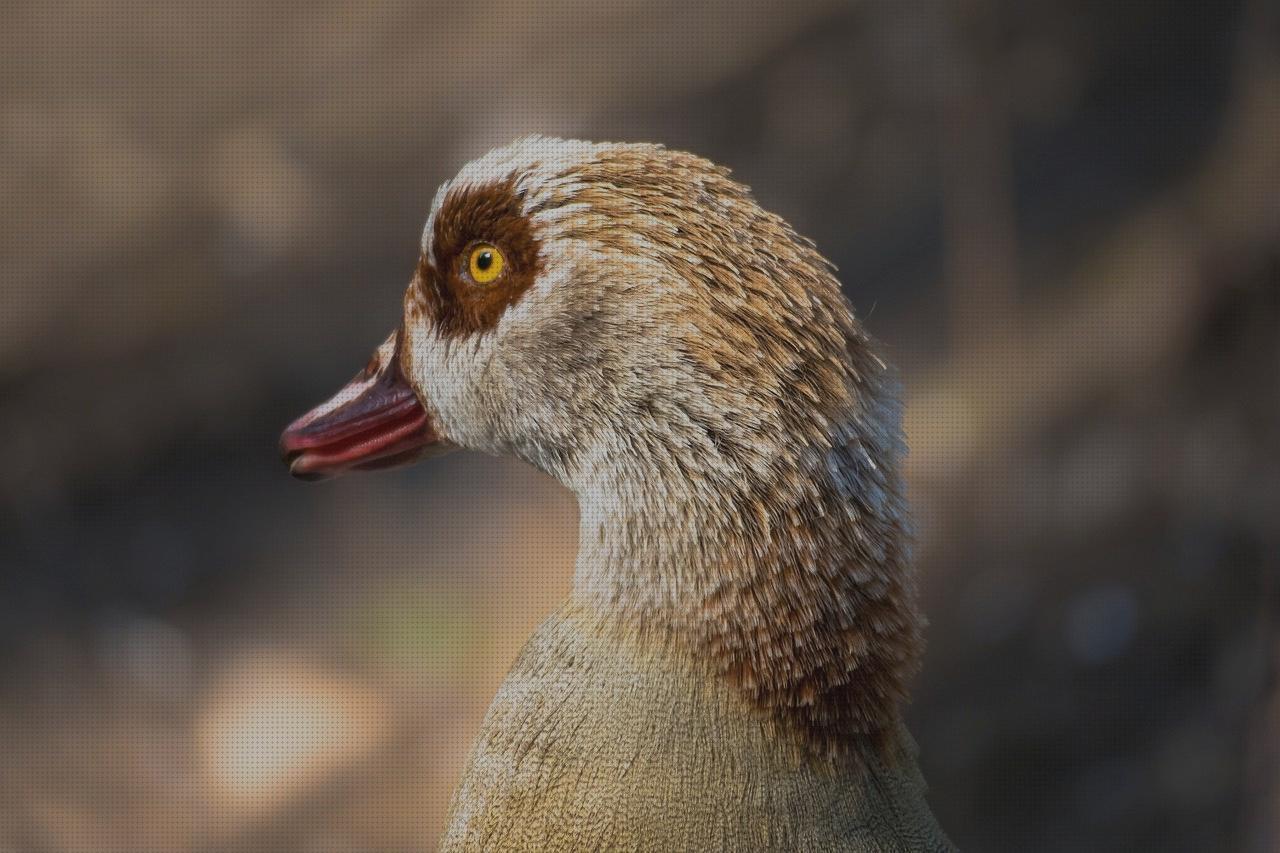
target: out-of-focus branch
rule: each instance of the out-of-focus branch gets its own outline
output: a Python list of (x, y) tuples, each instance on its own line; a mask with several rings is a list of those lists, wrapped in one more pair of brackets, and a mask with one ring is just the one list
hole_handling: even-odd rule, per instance
[[(1269, 0), (1247, 0), (1242, 20), (1241, 43), (1236, 72), (1241, 80), (1257, 80), (1256, 85), (1245, 87), (1233, 104), (1233, 126), (1242, 130), (1227, 138), (1216, 152), (1222, 163), (1243, 159), (1258, 164), (1258, 176), (1229, 173), (1237, 181), (1203, 187), (1212, 221), (1226, 222), (1259, 240), (1275, 239), (1275, 223), (1280, 220), (1280, 148), (1275, 144), (1276, 129), (1280, 124), (1280, 11)], [(1280, 849), (1280, 583), (1275, 574), (1264, 575), (1261, 599), (1263, 642), (1270, 655), (1268, 694), (1260, 706), (1246, 749), (1246, 777), (1244, 781), (1243, 848), (1250, 853), (1266, 853)]]
[(1018, 292), (1017, 244), (1010, 165), (1008, 100), (1003, 76), (972, 42), (971, 31), (985, 32), (993, 27), (995, 11), (989, 3), (941, 4), (938, 12), (965, 18), (941, 28), (953, 34), (939, 70), (939, 158), (944, 234), (944, 271), (947, 287), (949, 344), (964, 350), (987, 336), (988, 330), (1014, 320)]
[[(1248, 68), (1239, 72), (1239, 89), (1207, 166), (1179, 189), (1152, 203), (1123, 224), (1063, 286), (1043, 288), (1048, 295), (1028, 304), (1004, 323), (986, 325), (984, 335), (972, 337), (938, 373), (915, 382), (905, 424), (912, 448), (908, 473), (915, 495), (942, 505), (981, 489), (980, 472), (1005, 470), (996, 463), (1022, 437), (1100, 389), (1131, 386), (1179, 350), (1212, 292), (1213, 279), (1203, 273), (1222, 258), (1249, 257), (1275, 244), (1280, 216), (1280, 147), (1275, 145), (1275, 128), (1280, 126), (1280, 60), (1250, 42)], [(943, 533), (925, 529), (924, 546), (933, 538)], [(924, 506), (923, 518), (943, 517)]]

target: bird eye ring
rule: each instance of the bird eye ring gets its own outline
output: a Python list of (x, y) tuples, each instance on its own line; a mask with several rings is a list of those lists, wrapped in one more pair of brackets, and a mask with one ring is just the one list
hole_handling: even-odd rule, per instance
[(487, 243), (483, 243), (476, 246), (470, 251), (468, 261), (468, 271), (471, 278), (477, 283), (486, 284), (495, 281), (502, 273), (505, 266), (505, 258), (497, 247)]

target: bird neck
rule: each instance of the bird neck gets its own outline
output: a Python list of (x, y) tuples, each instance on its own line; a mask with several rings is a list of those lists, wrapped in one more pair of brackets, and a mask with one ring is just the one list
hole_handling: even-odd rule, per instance
[(581, 522), (573, 600), (623, 629), (691, 652), (739, 688), (745, 699), (770, 714), (820, 752), (841, 752), (860, 736), (892, 730), (922, 647), (914, 581), (909, 569), (905, 509), (898, 471), (901, 453), (896, 403), (888, 392), (859, 399), (857, 407), (803, 443), (731, 442), (723, 437), (706, 447), (697, 435), (627, 435), (610, 442), (579, 470), (589, 472), (577, 484)]

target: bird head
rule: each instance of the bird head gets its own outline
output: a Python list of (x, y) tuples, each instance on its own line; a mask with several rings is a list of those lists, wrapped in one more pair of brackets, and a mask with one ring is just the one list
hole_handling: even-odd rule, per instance
[(515, 454), (574, 487), (586, 488), (593, 477), (664, 476), (689, 480), (740, 477), (744, 469), (765, 477), (796, 446), (817, 456), (848, 440), (852, 421), (878, 419), (876, 392), (884, 365), (874, 356), (826, 261), (781, 219), (763, 210), (725, 170), (699, 157), (652, 145), (592, 143), (533, 137), (494, 151), (471, 163), (437, 191), (424, 228), (417, 267), (404, 295), (402, 321), (350, 385), (286, 429), (281, 446), (294, 474), (307, 477), (406, 463), (451, 447)]

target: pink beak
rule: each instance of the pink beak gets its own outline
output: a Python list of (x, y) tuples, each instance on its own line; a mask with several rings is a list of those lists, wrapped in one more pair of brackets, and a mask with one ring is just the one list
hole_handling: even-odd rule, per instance
[(408, 464), (434, 451), (438, 453), (452, 447), (441, 438), (430, 416), (401, 372), (397, 335), (392, 336), (377, 350), (366, 369), (329, 400), (297, 419), (286, 428), (280, 440), (281, 452), (293, 475), (305, 479), (321, 479), (351, 470), (368, 470)]

